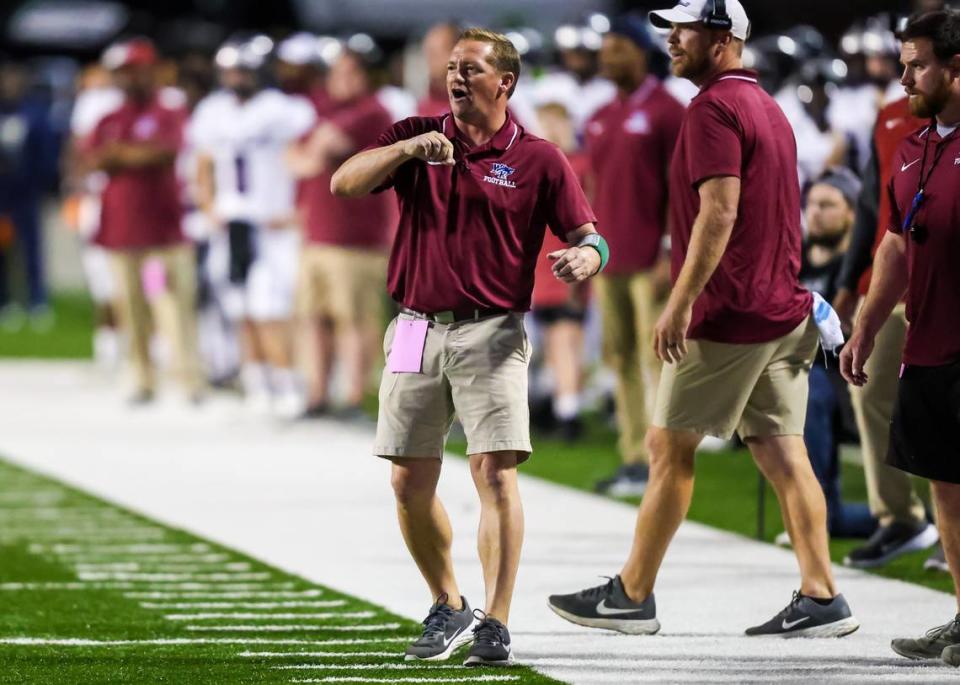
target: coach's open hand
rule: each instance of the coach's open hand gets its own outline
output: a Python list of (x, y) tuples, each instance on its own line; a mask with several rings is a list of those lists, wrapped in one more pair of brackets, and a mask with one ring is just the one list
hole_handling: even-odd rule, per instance
[(402, 151), (408, 157), (449, 166), (454, 166), (454, 149), (451, 140), (438, 131), (431, 131), (409, 139), (402, 142)]
[(554, 275), (563, 282), (570, 283), (576, 283), (584, 281), (597, 273), (600, 268), (601, 260), (599, 252), (592, 247), (571, 247), (566, 249), (553, 252), (547, 255), (550, 260), (554, 262), (552, 268)]
[(843, 378), (849, 383), (858, 387), (864, 386), (869, 379), (864, 370), (864, 365), (874, 349), (875, 339), (864, 334), (862, 330), (855, 330), (853, 334), (843, 348), (840, 355), (840, 371)]
[(653, 344), (656, 356), (663, 362), (670, 363), (681, 361), (687, 355), (686, 336), (692, 317), (692, 306), (678, 305), (671, 298), (667, 303), (655, 327), (655, 332)]

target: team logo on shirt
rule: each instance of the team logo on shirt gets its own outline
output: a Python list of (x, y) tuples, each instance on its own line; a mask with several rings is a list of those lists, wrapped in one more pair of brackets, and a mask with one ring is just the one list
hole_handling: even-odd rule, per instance
[(509, 180), (509, 177), (515, 173), (516, 169), (502, 163), (497, 162), (492, 164), (489, 174), (483, 178), (484, 181), (499, 186), (511, 188), (516, 188), (516, 183)]
[(624, 128), (628, 133), (639, 134), (646, 134), (650, 132), (650, 125), (649, 120), (645, 113), (637, 111), (633, 113), (626, 121), (624, 124)]
[(140, 139), (147, 139), (152, 137), (156, 132), (158, 128), (158, 123), (155, 117), (149, 115), (138, 118), (134, 123), (132, 131), (135, 138)]
[(960, 166), (960, 157), (956, 157), (958, 158), (955, 158), (955, 166)]

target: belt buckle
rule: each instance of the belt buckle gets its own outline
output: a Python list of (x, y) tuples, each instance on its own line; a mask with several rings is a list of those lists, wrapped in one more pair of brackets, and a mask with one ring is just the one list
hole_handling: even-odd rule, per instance
[(442, 324), (450, 324), (455, 323), (456, 319), (455, 313), (452, 311), (443, 311), (435, 313), (432, 317), (435, 322)]

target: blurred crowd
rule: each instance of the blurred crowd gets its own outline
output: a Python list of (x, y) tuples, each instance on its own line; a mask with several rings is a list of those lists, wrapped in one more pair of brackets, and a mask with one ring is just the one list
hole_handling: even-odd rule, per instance
[[(360, 199), (341, 199), (330, 194), (330, 175), (344, 159), (372, 144), (394, 120), (447, 112), (446, 61), (461, 28), (452, 22), (429, 27), (408, 45), (388, 49), (369, 35), (319, 36), (307, 33), (234, 36), (210, 53), (162, 54), (147, 37), (117, 41), (65, 83), (49, 62), (0, 60), (0, 328), (48, 330), (53, 322), (45, 274), (41, 211), (45, 197), (55, 192), (64, 224), (76, 233), (90, 294), (96, 305), (94, 356), (107, 368), (129, 359), (128, 400), (140, 406), (153, 402), (164, 376), (176, 380), (189, 402), (200, 403), (219, 388), (239, 389), (251, 414), (295, 420), (326, 416), (359, 418), (382, 365), (381, 339), (393, 305), (385, 295), (385, 273), (397, 211), (391, 192)], [(595, 208), (613, 258), (593, 288), (567, 286), (553, 278), (545, 256), (539, 264), (529, 328), (537, 350), (531, 385), (532, 420), (540, 431), (574, 442), (584, 434), (583, 411), (596, 409), (616, 423), (624, 465), (596, 488), (618, 496), (642, 495), (647, 479), (644, 437), (660, 368), (649, 344), (659, 308), (670, 288), (666, 171), (686, 106), (698, 91), (689, 83), (671, 78), (665, 40), (641, 15), (592, 15), (546, 34), (524, 29), (506, 31), (524, 58), (524, 72), (509, 107), (525, 128), (559, 146), (568, 156)], [(868, 264), (884, 187), (876, 131), (911, 130), (901, 85), (896, 15), (865, 17), (833, 44), (811, 25), (749, 40), (743, 59), (779, 103), (794, 128), (799, 154), (798, 180), (805, 192), (803, 283), (833, 303), (849, 327)], [(812, 376), (806, 442), (827, 497), (833, 534), (868, 538), (880, 527), (903, 523), (912, 541), (927, 527), (926, 515), (912, 491), (902, 497), (904, 514), (878, 509), (875, 477), (870, 506), (841, 502), (839, 444), (857, 440), (865, 425), (832, 361), (821, 354)], [(560, 246), (548, 232), (544, 255)], [(858, 220), (867, 240), (853, 238)], [(860, 254), (845, 258), (853, 240)]]

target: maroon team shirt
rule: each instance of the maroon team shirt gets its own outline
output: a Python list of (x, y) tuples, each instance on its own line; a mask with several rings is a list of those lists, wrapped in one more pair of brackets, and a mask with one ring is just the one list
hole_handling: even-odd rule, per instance
[(585, 140), (594, 176), (594, 207), (612, 251), (605, 274), (626, 274), (650, 269), (658, 258), (665, 229), (667, 205), (667, 172), (685, 111), (684, 107), (667, 92), (656, 78), (650, 76), (628, 97), (619, 97), (599, 110), (587, 123)]
[(453, 141), (456, 165), (452, 167), (412, 160), (403, 164), (377, 191), (393, 187), (399, 199), (401, 217), (388, 268), (388, 290), (396, 302), (415, 310), (428, 313), (479, 308), (497, 308), (523, 312), (529, 309), (536, 261), (548, 226), (561, 237), (583, 225), (597, 221), (570, 165), (558, 147), (526, 132), (509, 114), (502, 128), (485, 145), (473, 146), (458, 129), (451, 113), (441, 117), (424, 118), (416, 117), (400, 121), (378, 138), (377, 146), (385, 146), (431, 131), (440, 131)]
[(352, 141), (353, 151), (316, 176), (302, 181), (298, 193), (300, 206), (305, 214), (307, 240), (311, 243), (366, 249), (384, 250), (388, 247), (397, 217), (396, 202), (388, 196), (378, 195), (352, 199), (334, 196), (330, 191), (331, 175), (345, 159), (357, 151), (373, 145), (381, 133), (392, 124), (392, 117), (374, 96), (369, 96), (346, 103), (329, 103), (321, 113), (320, 125), (331, 123)]
[[(165, 166), (123, 170), (111, 174), (102, 196), (101, 223), (95, 242), (109, 249), (133, 249), (162, 246), (182, 242), (180, 193), (173, 163)], [(148, 143), (177, 152), (181, 147), (185, 114), (182, 110), (168, 108), (154, 99), (145, 103), (138, 103), (128, 100), (117, 110), (103, 118), (92, 133), (89, 148), (95, 151), (112, 142)]]
[[(901, 233), (918, 188), (924, 144), (928, 144), (925, 177), (925, 199), (910, 225), (920, 228), (906, 238), (909, 278), (906, 313), (909, 324), (903, 358), (905, 364), (921, 366), (941, 366), (960, 360), (960, 214), (960, 129), (942, 139), (933, 125), (923, 128), (904, 139), (893, 158), (892, 177), (888, 189), (891, 205), (890, 232)], [(940, 159), (934, 168), (933, 162), (939, 153)]]
[(809, 315), (813, 296), (799, 284), (798, 274), (801, 262), (801, 215), (796, 146), (792, 128), (774, 100), (759, 87), (755, 71), (734, 70), (721, 73), (706, 84), (690, 105), (682, 126), (670, 172), (670, 195), (673, 279), (677, 278), (686, 256), (693, 226), (700, 209), (699, 184), (713, 177), (730, 176), (741, 179), (741, 192), (736, 223), (718, 267), (695, 302), (688, 337), (724, 343), (742, 344), (765, 343), (787, 335)]

